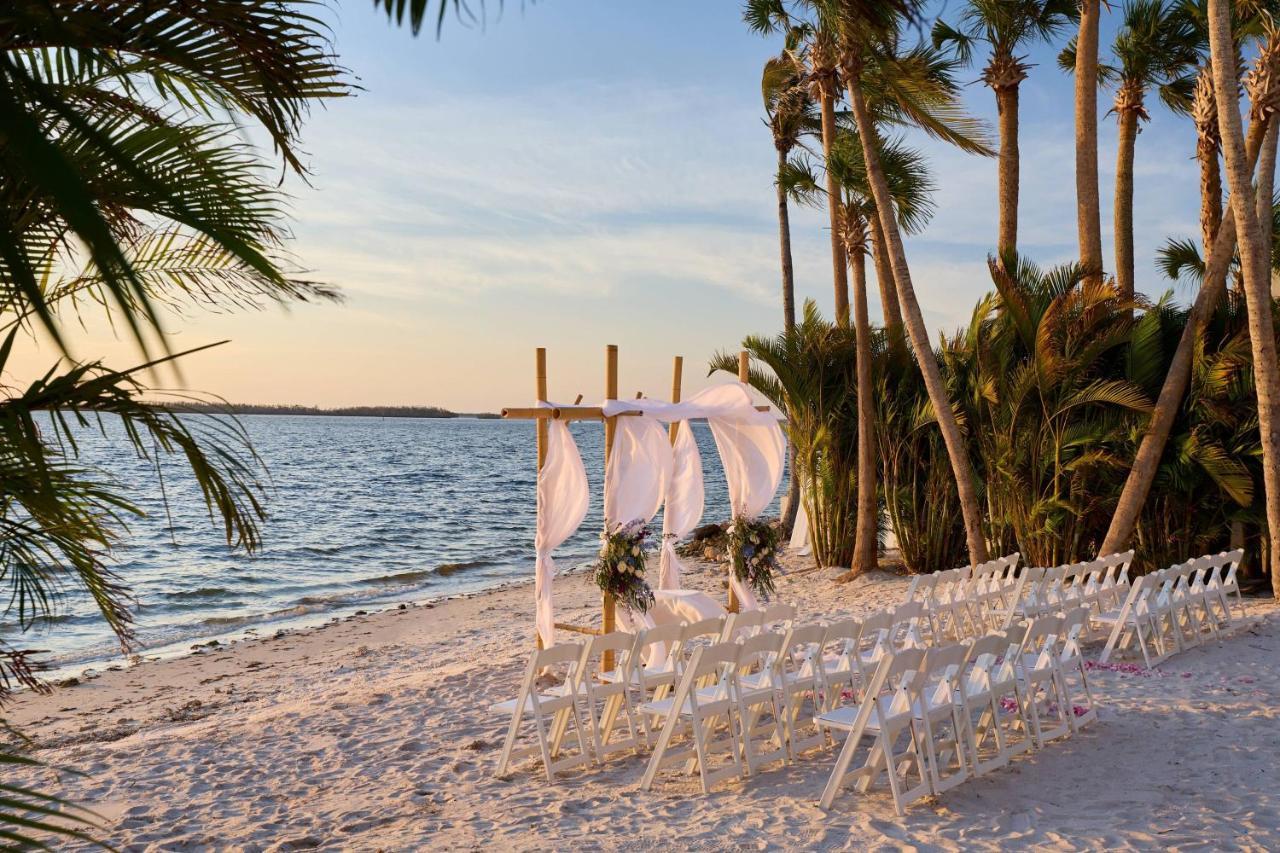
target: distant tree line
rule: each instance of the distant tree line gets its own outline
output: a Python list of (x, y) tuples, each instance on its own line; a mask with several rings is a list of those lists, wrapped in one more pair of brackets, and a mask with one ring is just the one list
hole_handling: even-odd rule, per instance
[(470, 417), (485, 419), (495, 419), (500, 416), (495, 413), (459, 413), (441, 407), (429, 406), (355, 406), (330, 408), (285, 404), (243, 404), (239, 403), (223, 404), (193, 402), (181, 406), (183, 410), (196, 412), (223, 413), (229, 412), (236, 415), (282, 415), (411, 418), (447, 418)]

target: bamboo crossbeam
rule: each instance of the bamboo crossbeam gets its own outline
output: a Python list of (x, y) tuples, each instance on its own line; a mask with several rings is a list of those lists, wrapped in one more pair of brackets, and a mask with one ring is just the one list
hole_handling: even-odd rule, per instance
[(599, 629), (586, 626), (581, 626), (568, 623), (560, 623), (558, 622), (553, 625), (558, 630), (562, 630), (574, 633), (589, 635), (599, 635), (602, 633)]
[[(606, 417), (602, 407), (563, 406), (561, 407), (509, 407), (501, 410), (501, 414), (504, 419), (519, 420), (569, 420), (602, 419)], [(643, 416), (641, 411), (620, 411), (613, 416)]]

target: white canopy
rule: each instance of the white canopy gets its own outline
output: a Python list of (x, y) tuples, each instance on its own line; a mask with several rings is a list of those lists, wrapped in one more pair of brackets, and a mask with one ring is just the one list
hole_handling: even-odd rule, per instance
[[(724, 468), (733, 515), (756, 519), (771, 502), (780, 483), (787, 448), (777, 417), (757, 410), (746, 386), (736, 382), (708, 388), (686, 402), (674, 403), (648, 399), (605, 401), (600, 407), (606, 417), (639, 411), (643, 417), (619, 417), (606, 475), (605, 518), (607, 528), (637, 520), (650, 521), (665, 501), (664, 532), (658, 589), (679, 589), (681, 565), (674, 551), (674, 540), (691, 532), (701, 518), (704, 505), (703, 479), (697, 446), (687, 420), (704, 417), (710, 425)], [(539, 630), (545, 645), (550, 639), (551, 616), (550, 587), (554, 569), (549, 553), (577, 528), (585, 514), (586, 477), (574, 442), (564, 423), (553, 419), (548, 457), (539, 476), (537, 597)], [(751, 589), (731, 576), (730, 581), (744, 609), (758, 606)], [(681, 424), (674, 448), (660, 423)], [(552, 466), (552, 448), (558, 449), (557, 464)], [(576, 469), (568, 460), (567, 440)]]

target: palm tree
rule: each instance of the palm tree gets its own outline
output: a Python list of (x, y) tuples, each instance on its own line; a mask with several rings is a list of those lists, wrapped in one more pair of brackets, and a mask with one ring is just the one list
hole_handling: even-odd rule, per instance
[[(67, 359), (24, 388), (5, 388), (0, 395), (0, 573), (14, 593), (4, 612), (21, 631), (52, 616), (69, 587), (86, 590), (124, 649), (132, 643), (130, 597), (108, 562), (129, 518), (143, 513), (111, 475), (80, 458), (76, 434), (109, 417), (121, 422), (125, 445), (146, 460), (174, 457), (184, 462), (229, 546), (256, 550), (264, 510), (260, 466), (243, 429), (232, 418), (182, 416), (190, 395), (168, 395), (162, 403), (140, 377), (178, 358), (163, 341), (162, 311), (194, 304), (231, 307), (274, 301), (336, 297), (332, 289), (299, 276), (284, 249), (286, 199), (258, 150), (242, 139), (239, 129), (253, 123), (271, 139), (284, 168), (303, 174), (297, 135), (311, 105), (350, 91), (334, 60), (323, 22), (281, 4), (84, 3), (73, 0), (22, 0), (6, 5), (0, 37), (0, 243), (0, 374), (7, 371), (16, 340), (42, 330), (52, 337)], [(72, 358), (68, 332), (80, 315), (100, 308), (127, 330), (144, 355), (158, 343), (164, 354), (127, 370)], [(56, 799), (3, 785), (0, 789), (0, 836), (22, 846), (27, 830), (83, 835), (73, 824), (44, 819), (63, 808)], [(0, 639), (0, 701), (13, 685), (34, 685), (31, 656), (7, 636)], [(29, 764), (25, 758), (0, 754), (0, 765)], [(82, 825), (85, 814), (63, 811), (63, 816)]]
[(1101, 279), (1103, 267), (1101, 236), (1098, 166), (1097, 111), (1100, 0), (1080, 0), (1079, 30), (1076, 41), (1075, 84), (1075, 156), (1078, 234), (1080, 262), (1092, 277)]
[(997, 248), (1000, 256), (1017, 250), (1017, 238), (1020, 160), (1019, 155), (1019, 88), (1030, 67), (1018, 51), (1034, 42), (1049, 40), (1077, 15), (1077, 0), (968, 0), (955, 27), (940, 20), (933, 26), (932, 39), (934, 46), (951, 46), (966, 64), (970, 62), (975, 45), (980, 42), (989, 45), (990, 55), (981, 80), (995, 92), (999, 121), (1000, 147), (998, 163), (999, 222)]
[[(824, 162), (829, 163), (836, 134), (835, 100), (841, 88), (836, 66), (838, 59), (835, 34), (820, 25), (811, 29), (811, 40), (808, 51), (811, 67), (810, 78), (814, 93), (820, 105), (822, 140)], [(835, 320), (838, 325), (847, 326), (849, 322), (849, 292), (847, 272), (847, 260), (840, 234), (840, 213), (836, 201), (840, 196), (838, 184), (828, 166), (826, 170), (826, 180), (833, 274)]]
[(1277, 363), (1269, 269), (1270, 265), (1258, 218), (1252, 183), (1253, 162), (1247, 152), (1239, 109), (1236, 70), (1236, 46), (1231, 23), (1231, 11), (1225, 0), (1208, 0), (1209, 39), (1219, 118), (1219, 126), (1230, 193), (1230, 201), (1238, 232), (1258, 404), (1258, 416), (1262, 447), (1265, 500), (1270, 546), (1270, 564), (1275, 592), (1280, 596), (1280, 431), (1280, 410), (1280, 367)]
[(762, 76), (762, 91), (767, 118), (766, 123), (770, 129), (777, 157), (775, 180), (779, 228), (784, 328), (789, 329), (795, 324), (794, 269), (791, 244), (789, 204), (789, 188), (795, 184), (791, 177), (796, 171), (791, 157), (803, 134), (820, 131), (802, 69), (798, 68), (792, 54), (785, 52), (767, 61)]
[[(867, 10), (846, 0), (833, 0), (821, 9), (838, 26), (841, 39), (842, 67), (863, 153), (866, 170), (885, 237), (904, 320), (955, 475), (970, 558), (974, 564), (985, 561), (987, 552), (983, 529), (979, 495), (981, 490), (955, 413), (948, 397), (914, 289), (900, 230), (892, 211), (891, 193), (878, 154), (878, 132), (864, 92), (864, 87), (888, 95), (926, 131), (941, 132), (935, 113), (922, 104), (915, 91), (903, 84), (920, 61), (918, 51), (899, 57), (896, 50), (900, 20), (887, 10)], [(986, 154), (990, 150), (969, 140), (970, 146)]]
[[(1216, 225), (1209, 244), (1199, 291), (1188, 316), (1167, 371), (1150, 421), (1145, 430), (1101, 547), (1101, 553), (1113, 553), (1126, 549), (1149, 494), (1190, 378), (1196, 348), (1226, 289), (1227, 276), (1236, 258), (1236, 219), (1227, 216)], [(1250, 78), (1250, 100), (1255, 106), (1268, 104), (1275, 97), (1277, 82), (1280, 78), (1280, 55), (1274, 39), (1269, 40), (1257, 57)], [(1268, 110), (1259, 110), (1250, 124), (1246, 147), (1248, 170), (1253, 171), (1270, 125), (1275, 123), (1274, 114)], [(1197, 82), (1197, 97), (1202, 90), (1204, 70), (1213, 67), (1211, 62), (1203, 67)], [(1200, 119), (1193, 108), (1201, 141), (1205, 135), (1199, 132)], [(1219, 212), (1218, 200), (1213, 200), (1212, 209)], [(1203, 7), (1197, 3), (1186, 7), (1190, 10)], [(1205, 174), (1202, 161), (1202, 181)]]
[(1130, 0), (1123, 8), (1123, 24), (1116, 37), (1113, 52), (1119, 67), (1105, 70), (1118, 84), (1113, 109), (1117, 117), (1118, 145), (1114, 213), (1116, 264), (1116, 278), (1122, 298), (1133, 298), (1135, 272), (1133, 218), (1134, 161), (1139, 122), (1150, 119), (1144, 104), (1147, 89), (1156, 88), (1162, 101), (1175, 112), (1188, 113), (1196, 83), (1193, 70), (1200, 58), (1201, 41), (1194, 22), (1176, 7), (1166, 6), (1165, 0)]
[[(857, 470), (858, 494), (854, 550), (850, 568), (854, 575), (877, 567), (879, 507), (876, 491), (876, 437), (872, 377), (872, 336), (867, 303), (866, 258), (870, 238), (869, 223), (879, 217), (868, 179), (860, 141), (852, 131), (845, 131), (838, 136), (828, 168), (835, 174), (843, 191), (840, 205), (843, 212), (841, 234), (853, 273), (857, 392)], [(919, 231), (932, 213), (932, 184), (921, 154), (895, 142), (881, 142), (879, 154), (894, 200), (894, 209), (904, 230)]]

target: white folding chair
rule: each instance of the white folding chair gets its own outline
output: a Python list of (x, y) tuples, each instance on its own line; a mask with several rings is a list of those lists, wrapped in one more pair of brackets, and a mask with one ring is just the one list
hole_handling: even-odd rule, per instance
[(925, 760), (932, 794), (939, 795), (964, 782), (969, 776), (966, 753), (971, 745), (967, 741), (969, 730), (964, 722), (965, 704), (962, 673), (968, 649), (962, 643), (948, 646), (927, 650), (919, 677), (913, 679), (908, 689), (924, 749)]
[[(859, 792), (865, 793), (881, 774), (886, 774), (897, 814), (902, 815), (909, 804), (931, 794), (930, 781), (923, 759), (909, 691), (911, 682), (918, 677), (925, 653), (922, 649), (908, 649), (881, 657), (858, 705), (845, 705), (820, 715), (817, 722), (823, 729), (849, 732), (819, 802), (822, 808), (830, 809), (839, 791), (853, 781)], [(849, 772), (863, 739), (870, 739), (871, 744), (859, 770)]]
[(859, 680), (863, 685), (867, 684), (882, 658), (893, 651), (891, 636), (893, 625), (893, 612), (881, 611), (866, 617), (863, 621), (853, 660), (858, 670)]
[(1064, 707), (1062, 696), (1066, 693), (1062, 687), (1057, 651), (1058, 639), (1062, 624), (1062, 617), (1054, 615), (1045, 615), (1032, 620), (1028, 626), (1021, 653), (1018, 658), (1018, 679), (1022, 689), (1022, 697), (1037, 747), (1043, 748), (1048, 741), (1067, 736), (1072, 732), (1068, 708)]
[[(784, 635), (776, 632), (762, 632), (741, 641), (736, 676), (733, 688), (738, 707), (740, 743), (746, 773), (751, 776), (761, 767), (773, 761), (788, 762), (789, 756), (782, 688), (782, 668)], [(758, 744), (763, 739), (764, 747)]]
[[(631, 685), (635, 636), (621, 632), (594, 636), (587, 642), (578, 672), (579, 693), (586, 705), (593, 752), (597, 764), (602, 764), (608, 755), (623, 750), (639, 751), (646, 742), (634, 712)], [(613, 670), (604, 670), (604, 657), (609, 654), (616, 658)], [(618, 677), (605, 678), (606, 673), (617, 673)], [(624, 725), (624, 732), (617, 731), (619, 721)]]
[[(862, 630), (862, 623), (853, 619), (845, 619), (827, 625), (822, 639), (822, 654), (819, 660), (824, 686), (824, 710), (832, 708), (852, 699), (856, 694), (859, 669), (857, 661), (858, 645)], [(848, 696), (843, 695), (847, 690)]]
[[(507, 776), (513, 761), (532, 755), (540, 755), (548, 781), (554, 784), (557, 772), (590, 763), (591, 759), (584, 733), (577, 700), (578, 673), (583, 651), (582, 643), (564, 643), (535, 651), (527, 668), (516, 699), (493, 704), (490, 709), (492, 713), (512, 716), (495, 775)], [(562, 738), (569, 722), (573, 723), (578, 746), (577, 753), (559, 759)], [(517, 747), (521, 726), (526, 719), (531, 717), (537, 740), (536, 746)], [(561, 679), (557, 686), (544, 691), (537, 687), (538, 679), (547, 677)]]
[(1107, 631), (1107, 641), (1099, 660), (1104, 663), (1108, 662), (1113, 654), (1125, 651), (1132, 642), (1136, 641), (1145, 665), (1149, 668), (1163, 659), (1156, 638), (1156, 627), (1151, 614), (1150, 604), (1156, 581), (1155, 575), (1140, 576), (1130, 585), (1128, 593), (1119, 608), (1091, 616), (1091, 621), (1097, 623)]
[[(680, 675), (680, 639), (685, 626), (677, 623), (669, 623), (638, 631), (628, 657), (626, 669), (618, 668), (599, 674), (602, 681), (625, 683), (633, 694), (632, 703), (633, 708), (651, 699), (661, 699), (676, 686)], [(651, 746), (657, 736), (651, 719), (640, 714), (639, 719), (642, 725), (646, 742)]]
[(962, 707), (963, 721), (967, 734), (964, 740), (969, 750), (969, 763), (976, 777), (1007, 765), (1012, 756), (1006, 745), (1003, 722), (1009, 717), (1001, 703), (1006, 691), (1016, 696), (1016, 678), (1012, 684), (997, 685), (994, 676), (998, 662), (1008, 649), (1008, 640), (1003, 634), (989, 634), (975, 640), (970, 646), (964, 664)]
[[(741, 645), (735, 643), (719, 643), (696, 648), (672, 697), (643, 703), (639, 710), (643, 714), (661, 718), (664, 722), (655, 748), (640, 784), (642, 790), (650, 790), (660, 769), (674, 762), (683, 762), (698, 770), (703, 793), (709, 793), (712, 785), (723, 779), (742, 776), (743, 767), (740, 755), (736, 697), (733, 688)], [(672, 741), (678, 731), (689, 733), (692, 746), (672, 750)], [(718, 754), (728, 758), (728, 766), (711, 767), (711, 759)], [(705, 687), (699, 687), (705, 680), (711, 683)]]
[(1243, 556), (1243, 549), (1237, 549), (1217, 555), (1220, 561), (1218, 565), (1217, 576), (1219, 580), (1217, 586), (1221, 591), (1224, 601), (1229, 596), (1235, 596), (1240, 619), (1246, 617), (1241, 590), (1237, 577), (1237, 571)]
[(817, 727), (808, 735), (802, 734), (802, 716), (812, 720), (823, 710), (821, 697), (826, 689), (822, 676), (821, 657), (825, 627), (818, 624), (791, 627), (786, 634), (778, 664), (778, 688), (782, 694), (788, 750), (793, 759), (806, 750), (825, 745), (824, 732)]
[[(1089, 610), (1082, 606), (1064, 615), (1061, 630), (1058, 666), (1060, 671), (1061, 699), (1067, 712), (1067, 717), (1073, 731), (1078, 731), (1098, 718), (1097, 706), (1089, 685), (1086, 665), (1080, 645), (1080, 639), (1089, 622)], [(1076, 707), (1083, 707), (1084, 713), (1076, 714)], [(1076, 705), (1077, 696), (1083, 704)], [(1078, 677), (1078, 692), (1075, 683)]]

